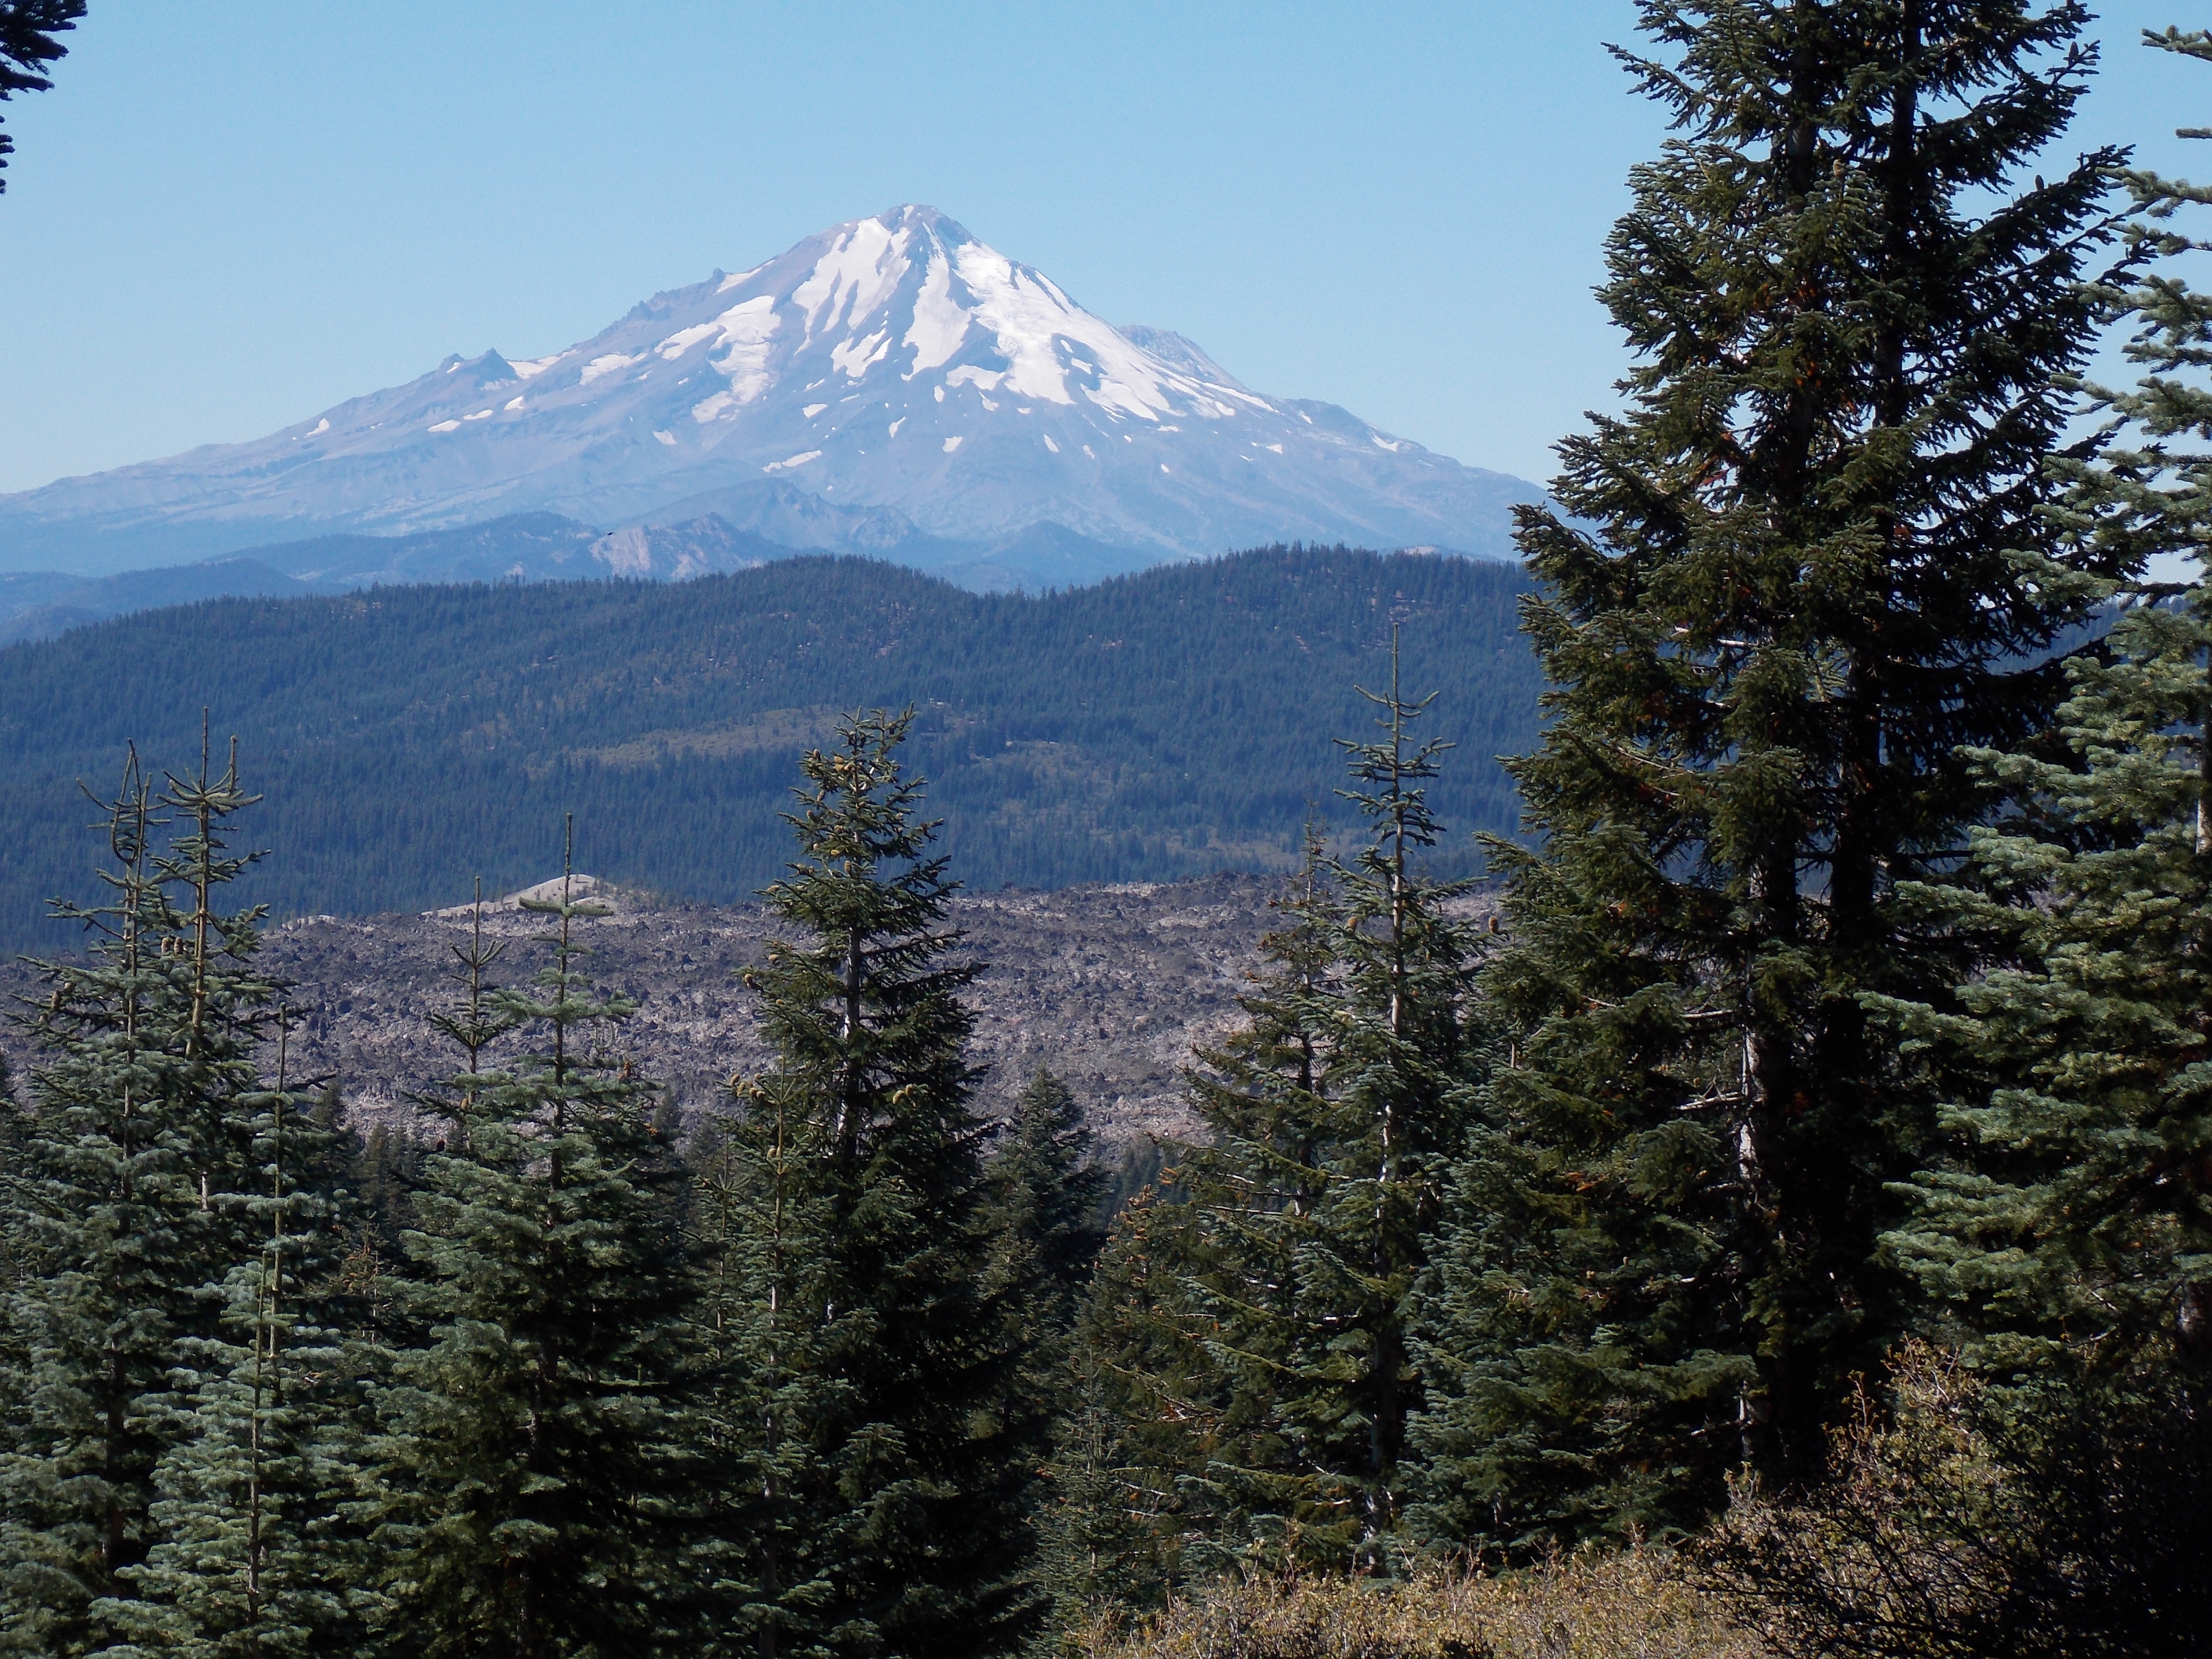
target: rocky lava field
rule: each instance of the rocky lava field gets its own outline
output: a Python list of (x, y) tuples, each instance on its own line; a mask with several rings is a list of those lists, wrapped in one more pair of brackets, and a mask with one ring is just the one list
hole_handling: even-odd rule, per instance
[[(1000, 1115), (1035, 1066), (1048, 1064), (1077, 1091), (1108, 1153), (1149, 1134), (1186, 1135), (1196, 1127), (1179, 1082), (1194, 1051), (1232, 1030), (1281, 878), (1224, 874), (1180, 882), (965, 893), (952, 913), (973, 958), (987, 965), (971, 990), (981, 1109)], [(262, 963), (292, 986), (291, 1077), (337, 1080), (356, 1123), (414, 1121), (410, 1096), (433, 1088), (458, 1060), (426, 1018), (455, 995), (453, 946), (467, 940), (471, 918), (466, 907), (428, 914), (295, 920), (270, 931)], [(762, 956), (771, 919), (757, 905), (716, 908), (670, 903), (579, 877), (577, 885), (614, 909), (607, 918), (577, 924), (596, 985), (628, 993), (641, 1004), (618, 1039), (642, 1073), (669, 1088), (687, 1118), (717, 1107), (728, 1079), (763, 1070), (769, 1057), (758, 1039), (755, 999), (738, 975)], [(521, 909), (519, 894), (485, 902), (484, 931), (509, 941), (494, 977), (514, 983), (543, 966), (545, 917)], [(0, 970), (0, 985), (18, 998), (35, 989), (30, 969), (15, 963)], [(12, 1025), (0, 1036), (21, 1078), (35, 1061)]]

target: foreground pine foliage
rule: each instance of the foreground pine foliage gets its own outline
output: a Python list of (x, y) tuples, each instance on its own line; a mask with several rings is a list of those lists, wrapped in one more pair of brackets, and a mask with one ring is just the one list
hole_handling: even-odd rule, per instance
[(1736, 1659), (1767, 1650), (1698, 1587), (1682, 1559), (1662, 1550), (1632, 1548), (1615, 1553), (1556, 1558), (1539, 1566), (1508, 1574), (1437, 1570), (1400, 1583), (1338, 1578), (1269, 1577), (1227, 1585), (1133, 1624), (1097, 1623), (1072, 1637), (1070, 1650), (1085, 1659)]

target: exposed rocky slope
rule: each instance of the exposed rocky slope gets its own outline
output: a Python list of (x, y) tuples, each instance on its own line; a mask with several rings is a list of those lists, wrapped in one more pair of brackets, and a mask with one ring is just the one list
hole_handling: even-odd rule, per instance
[[(972, 990), (984, 1109), (1001, 1115), (1035, 1066), (1048, 1063), (1088, 1104), (1093, 1126), (1109, 1149), (1149, 1134), (1187, 1134), (1195, 1127), (1178, 1079), (1194, 1048), (1215, 1042), (1234, 1026), (1280, 878), (1224, 875), (1177, 883), (1094, 885), (1048, 892), (1010, 890), (960, 896), (954, 910), (975, 957), (989, 964)], [(336, 1077), (362, 1117), (414, 1121), (409, 1096), (430, 1088), (453, 1063), (424, 1018), (451, 995), (452, 947), (467, 938), (471, 917), (466, 908), (422, 915), (303, 919), (273, 933), (265, 947), (266, 965), (293, 982), (301, 1019), (291, 1042), (299, 1075)], [(726, 1079), (764, 1066), (752, 998), (736, 975), (760, 956), (769, 922), (759, 907), (674, 907), (604, 885), (593, 896), (613, 904), (613, 916), (585, 924), (594, 982), (634, 994), (641, 1005), (624, 1038), (643, 1072), (669, 1086), (687, 1115), (714, 1108)], [(543, 957), (528, 941), (544, 924), (511, 898), (486, 904), (485, 930), (512, 942), (497, 971), (512, 981), (536, 969)], [(20, 1069), (30, 1060), (16, 1030), (5, 1037)], [(19, 995), (29, 988), (21, 967), (5, 971)]]

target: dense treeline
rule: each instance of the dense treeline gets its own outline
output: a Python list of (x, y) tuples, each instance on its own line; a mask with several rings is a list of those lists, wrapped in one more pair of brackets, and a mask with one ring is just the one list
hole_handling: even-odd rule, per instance
[[(450, 1083), (422, 1103), (423, 1136), (358, 1135), (319, 1080), (288, 1075), (284, 989), (257, 974), (236, 759), (155, 780), (130, 762), (109, 804), (89, 953), (44, 966), (37, 1069), (2, 1116), (0, 1630), (27, 1652), (959, 1655), (1097, 1651), (1133, 1628), (1160, 1653), (1771, 1652), (1875, 1656), (2186, 1654), (2212, 1646), (2212, 583), (2201, 562), (2212, 493), (2212, 303), (2180, 280), (2179, 213), (2212, 198), (2100, 155), (2011, 196), (1996, 191), (2060, 137), (2088, 69), (2073, 4), (1651, 3), (1643, 21), (1673, 59), (1637, 67), (1681, 132), (1636, 179), (1603, 297), (1642, 355), (1626, 413), (1567, 443), (1557, 501), (1521, 522), (1541, 586), (1520, 605), (1550, 688), (1541, 739), (1511, 763), (1533, 835), (1491, 837), (1504, 926), (1476, 927), (1440, 803), (1462, 756), (1406, 626), (1338, 742), (1342, 821), (1309, 826), (1238, 1024), (1188, 1075), (1205, 1133), (1126, 1189), (1095, 1164), (1079, 1100), (1043, 1071), (1002, 1127), (972, 1110), (970, 960), (946, 917), (957, 850), (923, 815), (924, 716), (853, 714), (801, 760), (772, 948), (747, 979), (776, 1058), (694, 1124), (675, 1122), (623, 1048), (629, 1000), (590, 977), (591, 906), (562, 888), (526, 961), (479, 937), (455, 953)], [(2075, 379), (2100, 325), (2122, 321), (2147, 380), (2121, 394)], [(1520, 1590), (1451, 1576), (1471, 1556), (1530, 1571)], [(2212, 35), (2154, 43), (2211, 62)]]
[(1276, 548), (1038, 598), (978, 597), (892, 566), (815, 556), (683, 584), (388, 588), (344, 599), (228, 600), (150, 613), (0, 651), (0, 790), (10, 802), (19, 852), (0, 866), (0, 948), (62, 948), (64, 934), (36, 921), (47, 897), (72, 889), (81, 779), (99, 784), (133, 738), (164, 753), (191, 741), (201, 708), (214, 707), (267, 769), (258, 830), (286, 855), (250, 875), (246, 891), (282, 915), (418, 909), (460, 901), (472, 872), (505, 890), (543, 879), (559, 854), (544, 826), (576, 813), (583, 868), (665, 892), (721, 903), (744, 898), (779, 874), (787, 851), (780, 813), (792, 754), (825, 738), (839, 710), (915, 705), (911, 746), (966, 880), (988, 886), (1158, 878), (1295, 861), (1297, 826), (1312, 807), (1335, 816), (1327, 753), (1310, 738), (1358, 718), (1355, 686), (1381, 673), (1393, 622), (1401, 623), (1408, 672), (1446, 694), (1445, 720), (1472, 756), (1439, 798), (1461, 834), (1443, 853), (1474, 868), (1473, 830), (1510, 831), (1517, 809), (1495, 757), (1525, 748), (1535, 732), (1536, 672), (1516, 633), (1518, 568), (1454, 559)]

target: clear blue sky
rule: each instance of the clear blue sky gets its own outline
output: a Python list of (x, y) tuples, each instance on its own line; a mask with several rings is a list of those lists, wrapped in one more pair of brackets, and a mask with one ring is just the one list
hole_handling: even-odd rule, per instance
[[(909, 200), (933, 204), (1109, 319), (1179, 328), (1257, 388), (1330, 400), (1462, 460), (1546, 478), (1551, 443), (1609, 393), (1622, 358), (1590, 292), (1629, 166), (1659, 141), (1656, 112), (1632, 97), (1603, 43), (1633, 37), (1626, 0), (1458, 0), (1458, 3), (731, 3), (94, 0), (51, 91), (4, 106), (18, 143), (0, 216), (0, 490), (268, 431), (350, 395), (413, 378), (450, 351), (542, 355), (593, 333), (652, 291), (755, 264), (819, 228)], [(2172, 128), (2212, 124), (2212, 72), (2134, 46), (2140, 27), (2191, 18), (2132, 1), (2105, 9), (2108, 72), (2067, 149), (2131, 140), (2162, 166), (2187, 170)]]

